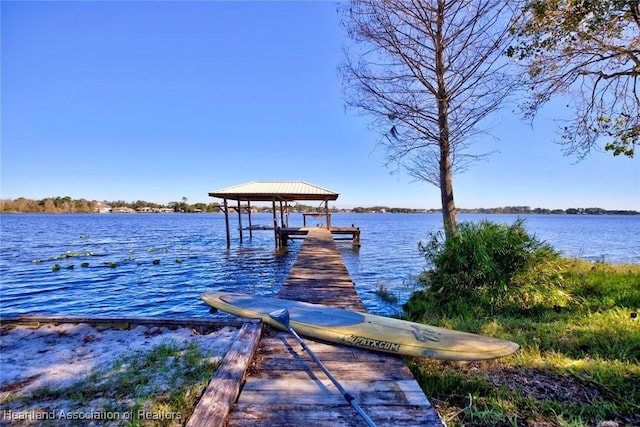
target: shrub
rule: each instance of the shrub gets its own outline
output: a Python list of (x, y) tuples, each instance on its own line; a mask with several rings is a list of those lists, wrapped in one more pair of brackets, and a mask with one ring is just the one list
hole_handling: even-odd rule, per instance
[(458, 235), (445, 239), (442, 232), (431, 233), (426, 244), (420, 244), (420, 251), (433, 266), (432, 270), (423, 273), (418, 280), (426, 288), (414, 294), (404, 308), (411, 319), (420, 319), (427, 313), (448, 316), (491, 316), (500, 313), (534, 312), (543, 308), (551, 308), (567, 305), (570, 296), (564, 291), (560, 256), (547, 244), (528, 234), (523, 227), (524, 220), (520, 219), (509, 226), (484, 221), (477, 223), (460, 223)]

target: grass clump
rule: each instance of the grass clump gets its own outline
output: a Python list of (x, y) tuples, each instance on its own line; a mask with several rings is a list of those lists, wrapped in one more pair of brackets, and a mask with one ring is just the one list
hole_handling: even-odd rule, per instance
[(459, 236), (445, 242), (435, 237), (421, 248), (435, 269), (423, 274), (419, 280), (425, 288), (415, 293), (404, 307), (407, 318), (430, 324), (507, 339), (518, 343), (522, 348), (513, 355), (498, 360), (478, 362), (455, 362), (412, 359), (409, 364), (420, 384), (449, 425), (509, 425), (596, 426), (605, 421), (614, 421), (621, 425), (640, 425), (640, 325), (637, 313), (640, 306), (640, 265), (617, 265), (562, 259), (544, 243), (525, 234), (521, 220), (510, 226), (485, 223), (461, 225)]
[[(425, 286), (422, 294), (410, 301), (408, 314), (436, 311), (451, 316), (466, 314), (485, 314), (534, 312), (546, 308), (566, 305), (569, 297), (563, 286), (563, 278), (560, 273), (562, 265), (561, 257), (550, 246), (527, 234), (523, 226), (522, 219), (509, 226), (484, 221), (479, 223), (463, 223), (459, 225), (459, 234), (445, 240), (443, 233), (432, 233), (427, 244), (420, 244), (420, 251), (435, 268), (422, 274), (418, 280)], [(418, 303), (427, 305), (423, 307), (412, 307)]]
[(186, 416), (192, 412), (202, 391), (219, 365), (219, 360), (213, 361), (203, 354), (195, 342), (182, 349), (173, 342), (167, 342), (160, 345), (146, 352), (138, 352), (124, 357), (116, 362), (113, 370), (100, 376), (86, 392), (94, 394), (107, 394), (117, 399), (124, 399), (133, 392), (133, 401), (129, 401), (129, 408), (122, 409), (131, 411), (140, 408), (149, 413), (163, 413), (180, 414), (183, 422)]

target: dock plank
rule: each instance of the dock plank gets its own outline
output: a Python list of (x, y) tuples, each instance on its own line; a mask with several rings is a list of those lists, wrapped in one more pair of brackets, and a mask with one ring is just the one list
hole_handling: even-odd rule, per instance
[[(251, 369), (238, 400), (231, 411), (227, 424), (232, 427), (305, 425), (312, 426), (365, 426), (366, 424), (293, 337), (284, 332), (271, 331), (262, 336)], [(444, 424), (415, 380), (401, 357), (306, 339), (306, 343), (343, 387), (354, 396), (357, 402), (378, 426), (443, 426)], [(290, 273), (278, 294), (279, 298), (318, 303), (365, 312), (366, 307), (357, 294), (353, 283), (329, 230), (317, 228), (309, 230)]]
[[(317, 406), (305, 411), (301, 411), (294, 405), (283, 404), (277, 405), (255, 406), (245, 407), (239, 402), (238, 407), (241, 412), (241, 417), (235, 419), (233, 425), (242, 427), (249, 426), (269, 427), (274, 426), (303, 426), (326, 427), (343, 426), (347, 427), (365, 425), (364, 421), (354, 421), (352, 408), (344, 405), (325, 405)], [(441, 425), (433, 415), (426, 416), (422, 406), (405, 406), (401, 412), (389, 414), (387, 405), (371, 405), (366, 408), (368, 414), (378, 426), (392, 425), (418, 426)], [(266, 421), (261, 415), (267, 410), (274, 416)]]
[(186, 427), (197, 427), (205, 425), (212, 426), (223, 426), (234, 402), (237, 398), (245, 375), (256, 350), (262, 331), (262, 324), (247, 322), (241, 328), (236, 339), (225, 356), (213, 379), (209, 383), (187, 423)]

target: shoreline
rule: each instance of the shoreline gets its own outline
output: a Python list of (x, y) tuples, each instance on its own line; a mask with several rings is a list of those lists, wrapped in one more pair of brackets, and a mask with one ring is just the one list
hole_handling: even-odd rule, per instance
[[(559, 209), (535, 208), (541, 211), (532, 210), (520, 212), (516, 211), (500, 211), (504, 208), (462, 208), (457, 210), (457, 214), (474, 215), (529, 215), (586, 216), (635, 216), (640, 215), (640, 211), (632, 210), (603, 210), (595, 212), (588, 212), (583, 208), (575, 209), (575, 213), (571, 208), (566, 210)], [(422, 214), (441, 215), (441, 211), (437, 209), (390, 208), (388, 208), (383, 212), (374, 208), (361, 208), (365, 210), (359, 211), (357, 207), (352, 209), (340, 208), (332, 208), (329, 213), (333, 215), (348, 214)], [(224, 215), (220, 212), (156, 212), (138, 211), (134, 210), (129, 212), (84, 212), (62, 211), (53, 212), (37, 211), (0, 211), (0, 215), (5, 214), (49, 214), (54, 215), (75, 214), (79, 215), (83, 214), (116, 215), (122, 214), (126, 215), (133, 214), (160, 214), (164, 215), (177, 214), (195, 214)], [(257, 210), (251, 212), (258, 214), (262, 213), (267, 214), (273, 213), (271, 210)], [(311, 211), (293, 211), (289, 214), (316, 213)]]

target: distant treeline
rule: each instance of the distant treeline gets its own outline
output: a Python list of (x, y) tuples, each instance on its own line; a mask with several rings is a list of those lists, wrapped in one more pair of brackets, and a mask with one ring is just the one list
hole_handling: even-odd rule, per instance
[(141, 212), (156, 212), (160, 211), (189, 212), (219, 212), (218, 203), (205, 204), (203, 203), (189, 204), (185, 201), (179, 202), (174, 202), (164, 205), (140, 200), (133, 202), (126, 202), (121, 200), (111, 201), (89, 201), (85, 199), (74, 199), (67, 196), (65, 197), (54, 197), (37, 200), (22, 198), (18, 198), (14, 200), (8, 199), (0, 199), (0, 212), (41, 213), (85, 213), (134, 211)]
[[(171, 202), (165, 205), (141, 200), (133, 202), (127, 202), (122, 200), (110, 201), (101, 201), (81, 199), (73, 199), (68, 196), (63, 197), (53, 197), (37, 200), (24, 198), (10, 199), (0, 199), (0, 212), (11, 213), (71, 213), (146, 212), (172, 212), (195, 213), (219, 213), (221, 204), (217, 202), (207, 204), (203, 203), (188, 204), (185, 197), (181, 202)], [(324, 208), (296, 203), (288, 208), (290, 212), (324, 212)], [(268, 206), (252, 206), (252, 212), (271, 212), (272, 208)], [(229, 207), (235, 208), (236, 204), (232, 202)]]
[[(201, 203), (189, 204), (184, 197), (181, 202), (171, 202), (165, 205), (146, 201), (125, 202), (121, 200), (111, 201), (90, 201), (83, 199), (75, 199), (67, 197), (54, 197), (37, 200), (22, 198), (12, 199), (0, 199), (0, 212), (31, 213), (86, 213), (109, 212), (173, 212), (196, 213), (220, 213), (220, 203)], [(601, 215), (609, 214), (624, 215), (639, 215), (640, 212), (633, 210), (607, 210), (595, 207), (587, 208), (550, 209), (540, 208), (532, 209), (528, 206), (509, 206), (496, 208), (457, 209), (458, 213), (505, 214), (578, 214)], [(440, 213), (440, 209), (421, 209), (399, 208), (383, 206), (375, 206), (371, 207), (358, 207), (351, 209), (341, 209), (331, 208), (331, 212), (378, 213)], [(324, 208), (297, 203), (289, 208), (289, 212), (324, 212)], [(271, 206), (252, 206), (252, 212), (271, 212)]]
[(517, 214), (577, 214), (600, 215), (610, 214), (615, 215), (638, 215), (640, 212), (633, 210), (606, 210), (598, 207), (580, 208), (569, 208), (565, 210), (559, 209), (536, 208), (532, 209), (528, 206), (509, 206), (505, 207), (497, 208), (462, 209), (458, 209), (458, 212), (465, 213), (494, 213)]
[[(607, 214), (624, 215), (638, 215), (640, 212), (633, 210), (606, 210), (598, 207), (584, 208), (569, 208), (565, 210), (561, 209), (532, 208), (528, 206), (506, 206), (508, 207), (488, 208), (477, 208), (473, 209), (459, 208), (456, 209), (458, 213), (498, 214), (578, 214), (601, 215)], [(441, 213), (440, 209), (419, 209), (397, 208), (382, 206), (375, 206), (373, 207), (355, 207), (352, 211), (358, 213)]]

